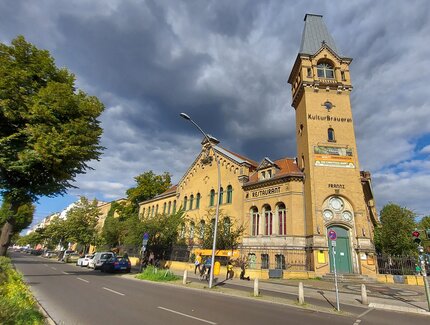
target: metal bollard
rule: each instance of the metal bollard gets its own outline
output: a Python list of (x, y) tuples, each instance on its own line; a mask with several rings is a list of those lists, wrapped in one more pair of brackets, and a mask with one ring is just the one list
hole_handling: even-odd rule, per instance
[(183, 279), (183, 284), (186, 285), (187, 283), (187, 270), (184, 270)]
[(305, 303), (304, 300), (304, 290), (303, 283), (301, 282), (299, 282), (299, 286), (298, 299), (298, 303), (302, 305)]
[(365, 305), (366, 305), (370, 304), (368, 303), (368, 299), (367, 294), (366, 287), (363, 283), (361, 286), (361, 303)]
[(259, 295), (259, 283), (258, 278), (255, 278), (254, 283), (254, 297), (258, 297)]

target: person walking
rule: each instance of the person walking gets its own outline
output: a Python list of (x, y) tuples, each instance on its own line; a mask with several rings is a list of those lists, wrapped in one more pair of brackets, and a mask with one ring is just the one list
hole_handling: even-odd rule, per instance
[(233, 266), (230, 260), (227, 265), (227, 267), (226, 280), (231, 279), (233, 279), (234, 273), (233, 268)]
[(198, 268), (200, 274), (201, 269), (201, 264), (202, 260), (201, 253), (200, 253), (196, 256), (195, 261), (195, 267), (194, 274), (195, 272), (195, 275)]
[(205, 262), (204, 265), (207, 271), (206, 270), (207, 277), (206, 275), (206, 280), (209, 280), (210, 275), (211, 271), (212, 258), (210, 257), (208, 257)]

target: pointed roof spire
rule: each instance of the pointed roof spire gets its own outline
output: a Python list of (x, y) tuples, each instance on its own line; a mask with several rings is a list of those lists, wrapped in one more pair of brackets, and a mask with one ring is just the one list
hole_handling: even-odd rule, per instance
[(329, 33), (327, 28), (322, 18), (322, 15), (310, 14), (306, 14), (304, 19), (305, 23), (304, 29), (303, 31), (301, 44), (299, 53), (313, 55), (325, 44), (331, 48), (334, 52), (340, 56), (333, 39)]

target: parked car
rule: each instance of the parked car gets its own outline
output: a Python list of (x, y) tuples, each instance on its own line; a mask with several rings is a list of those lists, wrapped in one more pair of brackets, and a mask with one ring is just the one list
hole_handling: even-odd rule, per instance
[(66, 262), (69, 255), (73, 253), (76, 253), (72, 250), (68, 250), (64, 251), (61, 251), (58, 257), (58, 260), (65, 262)]
[(117, 256), (109, 259), (102, 264), (100, 268), (101, 272), (124, 272), (129, 273), (131, 270), (131, 263), (128, 257)]
[(80, 258), (80, 254), (74, 252), (74, 253), (69, 254), (65, 257), (64, 261), (67, 263), (76, 263), (79, 258)]
[(94, 256), (94, 254), (86, 254), (85, 256), (81, 257), (77, 260), (76, 265), (79, 266), (85, 267), (88, 266), (90, 259), (92, 259)]
[(117, 256), (112, 252), (96, 252), (94, 256), (89, 262), (88, 267), (93, 269), (96, 270), (100, 269), (100, 268), (104, 262), (111, 258)]
[(55, 251), (51, 251), (47, 250), (49, 251), (45, 251), (42, 256), (48, 258), (52, 258), (57, 256), (58, 254), (59, 253)]
[(33, 255), (37, 255), (38, 256), (42, 255), (43, 251), (40, 249), (32, 249), (30, 253)]

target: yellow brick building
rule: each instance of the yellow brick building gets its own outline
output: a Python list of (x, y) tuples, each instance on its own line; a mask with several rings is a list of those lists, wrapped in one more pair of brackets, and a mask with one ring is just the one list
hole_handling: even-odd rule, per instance
[[(207, 140), (202, 140), (202, 150), (177, 185), (153, 199), (140, 203), (140, 215), (143, 217), (160, 213), (171, 214), (181, 207), (186, 211), (187, 223), (181, 234), (193, 248), (198, 247), (202, 228), (208, 216), (213, 216), (217, 199), (220, 203), (221, 221), (246, 226), (239, 253), (248, 259), (249, 269), (281, 269), (285, 271), (312, 271), (318, 275), (333, 272), (333, 256), (336, 256), (336, 268), (340, 273), (372, 274), (376, 272), (373, 240), (374, 226), (378, 223), (374, 203), (370, 174), (360, 171), (350, 100), (352, 88), (349, 67), (352, 59), (341, 55), (320, 16), (307, 14), (305, 18), (305, 24), (300, 49), (288, 80), (292, 88), (292, 105), (296, 113), (297, 158), (285, 158), (273, 161), (267, 157), (258, 162), (222, 147), (217, 139), (210, 138), (216, 157)], [(218, 177), (216, 159), (220, 161), (221, 175), (221, 189), (218, 194)], [(329, 236), (329, 232), (336, 235), (336, 249)]]

